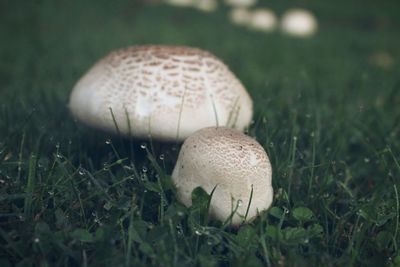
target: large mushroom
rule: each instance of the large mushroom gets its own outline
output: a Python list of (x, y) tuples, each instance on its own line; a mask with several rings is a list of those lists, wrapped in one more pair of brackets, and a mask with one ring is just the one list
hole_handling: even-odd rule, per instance
[(271, 183), (271, 166), (267, 155), (263, 148), (258, 142), (246, 135), (236, 130), (223, 127), (209, 127), (198, 131), (186, 139), (181, 148), (177, 162), (173, 171), (172, 178), (176, 186), (178, 199), (186, 206), (191, 206), (191, 192), (197, 187), (201, 187), (210, 194), (214, 188), (209, 211), (214, 218), (224, 221), (231, 219), (231, 225), (237, 225), (245, 221), (250, 221), (261, 211), (265, 210), (271, 205), (273, 197), (273, 189)]
[(210, 53), (199, 49), (181, 46), (148, 45), (150, 46), (135, 46), (114, 51), (96, 63), (77, 83), (73, 89), (70, 98), (69, 107), (73, 115), (79, 120), (89, 125), (112, 132), (139, 138), (146, 138), (151, 137), (158, 140), (173, 141), (183, 140), (195, 131), (208, 126), (227, 126), (243, 131), (249, 124), (252, 117), (252, 100), (242, 84), (223, 62)]

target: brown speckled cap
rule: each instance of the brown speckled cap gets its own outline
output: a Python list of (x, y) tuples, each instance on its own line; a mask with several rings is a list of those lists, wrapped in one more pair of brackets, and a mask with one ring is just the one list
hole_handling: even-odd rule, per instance
[(194, 188), (199, 186), (209, 193), (217, 186), (211, 200), (210, 213), (217, 219), (224, 221), (229, 217), (237, 204), (237, 209), (231, 224), (236, 225), (242, 222), (250, 200), (251, 191), (253, 187), (253, 195), (247, 218), (247, 222), (254, 218), (258, 211), (266, 210), (272, 204), (273, 192), (271, 182), (272, 170), (267, 154), (261, 145), (250, 137), (236, 130), (224, 127), (209, 127), (198, 131), (186, 139), (181, 149), (172, 177), (177, 189), (178, 199), (187, 206), (191, 206), (191, 194)]
[(226, 126), (243, 130), (249, 125), (252, 117), (252, 101), (246, 90), (240, 82), (224, 63), (210, 53), (196, 48), (180, 46), (150, 45), (146, 46), (135, 46), (114, 51), (95, 64), (76, 84), (71, 94), (69, 106), (73, 115), (81, 121), (95, 127), (111, 132), (117, 131), (111, 114), (113, 114), (121, 134), (144, 138), (151, 136), (156, 139), (165, 140), (182, 140), (197, 130), (210, 126)]

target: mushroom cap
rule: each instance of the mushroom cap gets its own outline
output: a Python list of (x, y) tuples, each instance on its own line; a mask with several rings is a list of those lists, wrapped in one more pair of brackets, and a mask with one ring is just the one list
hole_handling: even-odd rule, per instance
[(178, 159), (172, 174), (172, 179), (176, 186), (178, 199), (186, 206), (191, 206), (191, 194), (194, 188), (201, 186), (209, 195), (215, 187), (210, 206), (209, 214), (219, 220), (225, 221), (237, 207), (236, 211), (231, 221), (232, 225), (239, 225), (243, 220), (249, 203), (252, 189), (253, 193), (246, 221), (252, 220), (260, 211), (265, 210), (272, 204), (273, 190), (271, 183), (272, 169), (267, 154), (261, 145), (250, 137), (236, 130), (224, 127), (208, 127), (198, 131), (186, 139), (181, 148)]
[(166, 3), (173, 6), (182, 7), (189, 7), (193, 5), (194, 4), (194, 0), (165, 0), (165, 4)]
[(199, 10), (205, 12), (212, 12), (216, 11), (218, 7), (218, 3), (217, 0), (196, 0), (194, 4), (194, 7)]
[(317, 30), (318, 26), (317, 25), (317, 21), (313, 14), (309, 11), (304, 9), (290, 9), (283, 14), (281, 21), (281, 30), (285, 33), (289, 35), (300, 37), (309, 37), (314, 34)]
[(226, 126), (243, 130), (249, 125), (253, 112), (252, 101), (246, 90), (240, 82), (224, 63), (210, 53), (199, 49), (181, 46), (150, 46), (135, 46), (114, 51), (109, 54), (96, 63), (77, 83), (73, 89), (70, 98), (69, 107), (73, 115), (79, 120), (91, 126), (115, 133), (119, 131), (123, 135), (141, 138), (149, 138), (167, 141), (177, 141), (182, 140), (197, 130), (208, 126)]
[(256, 4), (257, 2), (257, 0), (225, 0), (225, 4), (235, 7), (250, 7)]
[(251, 14), (251, 16), (249, 22), (249, 27), (255, 30), (263, 31), (265, 32), (269, 32), (273, 31), (276, 27), (277, 23), (277, 19), (276, 16), (272, 10), (265, 8), (261, 8), (254, 10)]
[(238, 25), (246, 25), (249, 21), (251, 17), (251, 13), (249, 10), (249, 9), (242, 7), (234, 7), (229, 13), (229, 18), (232, 23)]

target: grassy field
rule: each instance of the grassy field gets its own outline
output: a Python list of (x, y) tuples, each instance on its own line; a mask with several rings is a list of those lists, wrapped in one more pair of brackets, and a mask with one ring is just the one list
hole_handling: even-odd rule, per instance
[[(13, 1), (1, 0), (0, 9), (0, 266), (281, 266), (400, 266), (399, 192), (400, 187), (400, 8), (398, 1), (299, 1), (277, 0), (261, 2), (280, 14), (290, 7), (299, 6), (311, 9), (318, 17), (320, 28), (317, 36), (306, 40), (290, 38), (279, 33), (265, 34), (234, 26), (227, 19), (228, 7), (222, 7), (213, 14), (205, 14), (195, 10), (143, 4), (132, 0), (100, 1)], [(189, 45), (209, 50), (225, 61), (246, 86), (254, 100), (256, 117), (248, 133), (257, 139), (267, 151), (273, 167), (274, 202), (270, 209), (249, 225), (234, 230), (217, 221), (207, 221), (204, 205), (208, 196), (200, 191), (194, 193), (194, 206), (188, 209), (177, 203), (170, 177), (180, 146), (122, 139), (88, 128), (73, 119), (67, 109), (68, 96), (75, 82), (96, 60), (115, 48), (148, 43)]]

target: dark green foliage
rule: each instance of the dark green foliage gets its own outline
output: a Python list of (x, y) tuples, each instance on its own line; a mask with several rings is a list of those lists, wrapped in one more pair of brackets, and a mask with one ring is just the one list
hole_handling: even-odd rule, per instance
[[(291, 39), (278, 33), (266, 35), (230, 25), (225, 6), (209, 16), (194, 10), (144, 4), (136, 0), (98, 1), (2, 0), (0, 7), (0, 266), (294, 266), (400, 266), (399, 239), (400, 129), (400, 21), (398, 1), (301, 1), (296, 5), (307, 7), (315, 12), (320, 23), (319, 34), (308, 40)], [(187, 208), (177, 202), (170, 177), (180, 146), (130, 140), (108, 135), (81, 125), (72, 118), (67, 110), (68, 95), (75, 82), (96, 60), (115, 48), (144, 43), (182, 44), (196, 46), (211, 51), (224, 60), (244, 83), (255, 101), (255, 119), (248, 133), (257, 139), (267, 151), (273, 167), (274, 202), (272, 207), (249, 224), (236, 228), (229, 227), (227, 222), (214, 221), (208, 215), (210, 196), (199, 188), (193, 192), (193, 207)], [(276, 0), (261, 2), (280, 13), (294, 5), (293, 1)], [(376, 59), (383, 54), (392, 59), (387, 64)]]

